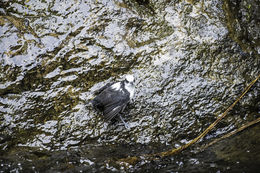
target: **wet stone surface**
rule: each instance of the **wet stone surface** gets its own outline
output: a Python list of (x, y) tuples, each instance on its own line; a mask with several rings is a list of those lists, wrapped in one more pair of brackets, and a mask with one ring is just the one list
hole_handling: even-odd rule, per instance
[[(108, 160), (118, 158), (162, 151), (185, 144), (197, 136), (211, 124), (240, 94), (243, 90), (259, 73), (260, 62), (259, 53), (259, 5), (257, 1), (168, 1), (126, 1), (122, 0), (116, 1), (32, 1), (0, 1), (0, 150), (0, 171), (45, 171), (46, 166), (51, 167), (50, 172), (61, 171), (124, 171), (119, 167), (107, 164)], [(100, 113), (94, 111), (90, 103), (94, 91), (109, 82), (122, 80), (126, 74), (133, 74), (136, 79), (136, 91), (134, 101), (127, 108), (124, 118), (130, 125), (130, 129), (126, 129), (119, 121), (105, 123)], [(227, 171), (231, 164), (237, 162), (234, 158), (242, 156), (239, 150), (223, 150), (217, 146), (197, 155), (191, 150), (186, 151), (180, 155), (158, 162), (133, 166), (130, 171), (189, 170), (194, 167), (200, 171), (210, 167), (212, 171)], [(202, 142), (207, 142), (240, 127), (244, 124), (259, 117), (259, 82), (257, 82), (242, 100), (229, 114)], [(245, 169), (252, 160), (256, 166), (259, 160), (253, 159), (259, 155), (253, 153), (237, 164), (238, 168)], [(257, 140), (259, 128), (251, 128), (253, 136), (247, 135), (253, 142)], [(249, 150), (258, 147), (257, 141), (244, 146)], [(208, 163), (202, 159), (215, 152)], [(236, 138), (233, 143), (239, 143), (244, 138)], [(230, 155), (233, 159), (228, 160), (223, 156)]]

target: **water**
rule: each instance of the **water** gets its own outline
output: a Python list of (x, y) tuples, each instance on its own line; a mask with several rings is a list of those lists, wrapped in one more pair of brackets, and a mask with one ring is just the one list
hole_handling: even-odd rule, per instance
[[(46, 172), (46, 167), (50, 168), (49, 172), (66, 171), (89, 171), (93, 172), (110, 171), (184, 172), (190, 170), (197, 172), (220, 172), (232, 170), (253, 172), (259, 164), (259, 129), (257, 125), (235, 136), (218, 143), (202, 152), (198, 152), (197, 148), (259, 117), (259, 81), (255, 85), (225, 119), (197, 145), (175, 156), (165, 158), (155, 162), (144, 161), (127, 169), (116, 164), (116, 160), (121, 158), (164, 151), (183, 145), (197, 136), (211, 124), (235, 99), (243, 90), (259, 73), (259, 26), (256, 21), (258, 14), (256, 1), (195, 1), (108, 1), (70, 1), (66, 2), (52, 1), (2, 1), (0, 11), (0, 64), (0, 143), (1, 153), (0, 171), (5, 172), (9, 171), (28, 172)], [(129, 123), (131, 129), (126, 129), (119, 122), (105, 123), (99, 113), (95, 112), (90, 104), (94, 91), (108, 82), (122, 80), (126, 74), (133, 74), (136, 78), (136, 88), (135, 101), (128, 106), (124, 119)]]

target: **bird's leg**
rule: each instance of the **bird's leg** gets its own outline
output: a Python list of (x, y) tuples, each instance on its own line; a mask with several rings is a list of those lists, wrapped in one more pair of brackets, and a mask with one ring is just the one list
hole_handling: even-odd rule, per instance
[(119, 112), (122, 114), (124, 114), (125, 109), (127, 105), (128, 104), (124, 105), (121, 111)]
[(119, 116), (125, 127), (125, 128), (129, 129), (130, 128), (129, 124), (125, 122), (123, 118), (122, 118), (120, 114)]

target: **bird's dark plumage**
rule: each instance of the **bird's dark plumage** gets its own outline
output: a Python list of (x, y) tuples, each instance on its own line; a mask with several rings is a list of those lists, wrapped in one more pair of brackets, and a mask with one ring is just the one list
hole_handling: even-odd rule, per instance
[(129, 79), (119, 82), (113, 83), (109, 83), (95, 92), (96, 96), (92, 101), (93, 106), (100, 111), (102, 111), (104, 116), (105, 120), (111, 120), (118, 115), (120, 116), (120, 113), (122, 113), (129, 102), (130, 100), (130, 96), (132, 96), (134, 91), (133, 81), (133, 77)]

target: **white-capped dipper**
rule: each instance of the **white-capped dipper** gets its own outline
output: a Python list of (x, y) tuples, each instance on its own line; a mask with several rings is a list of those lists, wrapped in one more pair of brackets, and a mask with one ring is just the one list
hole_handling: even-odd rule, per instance
[(96, 109), (103, 112), (104, 117), (107, 121), (111, 120), (117, 116), (119, 116), (121, 120), (124, 124), (127, 129), (129, 127), (128, 126), (125, 122), (121, 116), (125, 108), (132, 98), (133, 98), (134, 94), (135, 87), (134, 86), (134, 79), (133, 75), (126, 75), (125, 80), (121, 81), (122, 82), (109, 83), (104, 86), (96, 91), (95, 90), (96, 97), (91, 101), (95, 109)]

